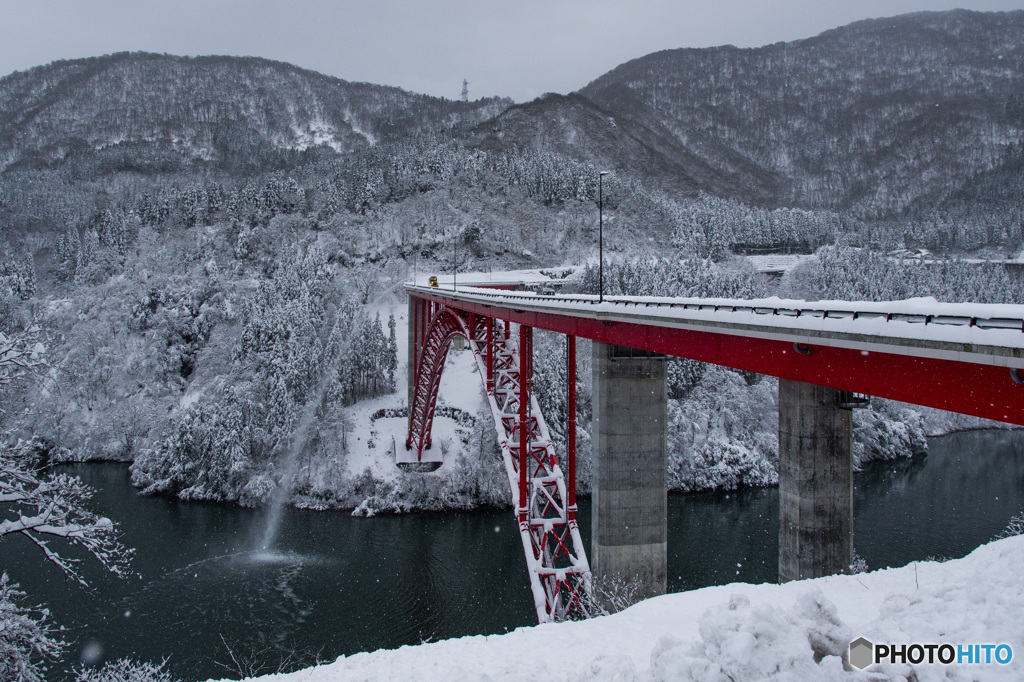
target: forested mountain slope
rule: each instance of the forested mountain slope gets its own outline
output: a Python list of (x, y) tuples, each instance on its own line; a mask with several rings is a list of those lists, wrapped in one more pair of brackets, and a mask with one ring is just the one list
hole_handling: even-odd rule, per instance
[(769, 202), (786, 190), (779, 178), (723, 145), (712, 144), (715, 153), (702, 155), (694, 151), (654, 116), (638, 117), (618, 116), (576, 93), (565, 96), (550, 94), (526, 104), (512, 106), (495, 118), (477, 127), (480, 147), (487, 150), (499, 150), (512, 145), (558, 153), (625, 176), (637, 177), (649, 185), (679, 195), (694, 197), (700, 192), (741, 200)]
[(709, 166), (726, 169), (733, 164), (722, 155), (723, 148), (775, 178), (776, 204), (854, 210), (867, 217), (896, 215), (916, 199), (953, 192), (974, 176), (1017, 158), (1024, 128), (1024, 11), (993, 13), (954, 11), (916, 14), (859, 22), (805, 40), (751, 49), (730, 47), (667, 50), (624, 63), (579, 91), (618, 118), (644, 123), (653, 119), (673, 133), (679, 144), (705, 159)]
[(186, 58), (140, 52), (52, 63), (0, 79), (0, 170), (35, 168), (88, 158), (88, 175), (128, 170), (151, 174), (184, 171), (196, 162), (236, 176), (287, 168), (316, 159), (439, 130), (489, 152), (518, 148), (553, 153), (633, 177), (650, 188), (689, 198), (701, 192), (750, 204), (852, 211), (861, 218), (889, 218), (926, 213), (984, 173), (992, 178), (1011, 177), (1000, 169), (1019, 166), (1024, 130), (1024, 11), (997, 13), (951, 11), (863, 21), (804, 40), (750, 49), (730, 47), (666, 50), (627, 62), (569, 96), (552, 95), (509, 108), (509, 99), (456, 102), (377, 85), (347, 82), (281, 63), (255, 58), (219, 57)]
[(0, 78), (0, 168), (36, 166), (62, 160), (72, 151), (118, 148), (111, 170), (126, 168), (156, 171), (174, 170), (183, 162), (201, 159), (233, 171), (267, 170), (267, 166), (299, 161), (300, 157), (280, 153), (322, 146), (342, 153), (369, 146), (381, 139), (401, 137), (460, 124), (473, 124), (500, 112), (510, 101), (495, 99), (472, 102), (454, 102), (378, 85), (348, 82), (282, 63), (256, 58), (222, 57), (189, 58), (145, 53), (121, 53), (103, 57), (57, 62)]

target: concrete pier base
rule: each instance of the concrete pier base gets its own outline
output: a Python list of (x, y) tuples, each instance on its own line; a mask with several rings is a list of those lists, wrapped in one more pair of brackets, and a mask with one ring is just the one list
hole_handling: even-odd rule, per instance
[(839, 392), (835, 389), (789, 380), (779, 379), (779, 482), (780, 504), (779, 549), (779, 582), (848, 572), (853, 559), (853, 514), (852, 491), (851, 412), (839, 406)]
[(666, 417), (666, 357), (615, 345), (593, 342), (593, 444), (594, 462), (591, 567), (596, 578), (640, 579), (641, 587), (637, 596), (641, 598), (664, 594), (667, 581)]

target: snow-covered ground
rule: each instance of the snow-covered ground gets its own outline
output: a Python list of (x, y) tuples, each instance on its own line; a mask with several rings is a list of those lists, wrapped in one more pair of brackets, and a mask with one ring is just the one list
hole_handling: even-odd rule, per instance
[[(367, 470), (378, 480), (392, 480), (400, 477), (400, 471), (395, 464), (394, 448), (403, 448), (408, 428), (407, 416), (371, 419), (380, 409), (407, 409), (406, 398), (408, 363), (407, 307), (403, 304), (380, 308), (381, 317), (386, 320), (388, 314), (394, 314), (396, 319), (396, 337), (399, 363), (395, 373), (396, 393), (362, 401), (352, 407), (352, 416), (354, 443), (350, 441), (346, 472), (353, 477)], [(438, 393), (438, 406), (453, 408), (473, 417), (486, 405), (482, 383), (478, 376), (473, 356), (468, 350), (460, 351), (450, 348)], [(436, 415), (432, 429), (432, 440), (438, 448), (447, 451), (465, 446), (463, 442), (469, 436), (469, 428), (443, 413)]]
[(764, 255), (754, 255), (746, 256), (745, 259), (753, 268), (757, 272), (763, 274), (783, 274), (789, 272), (802, 263), (815, 258), (813, 255), (793, 254), (766, 254)]
[[(774, 585), (730, 584), (648, 599), (618, 614), (585, 621), (525, 627), (504, 635), (475, 636), (342, 657), (332, 663), (296, 672), (257, 678), (269, 682), (336, 682), (356, 680), (408, 681), (549, 680), (581, 681), (730, 680), (1018, 680), (1024, 678), (1024, 586), (1019, 570), (1024, 563), (1024, 535), (985, 544), (963, 559), (944, 562), (917, 562), (904, 567)], [(1008, 664), (877, 664), (860, 673), (844, 661), (849, 641), (862, 636), (877, 644), (1009, 644), (1014, 656)]]
[(293, 497), (292, 503), (299, 507), (322, 508), (332, 507), (355, 508), (354, 514), (371, 516), (377, 513), (450, 508), (470, 508), (483, 504), (509, 504), (509, 492), (499, 454), (491, 452), (493, 427), (487, 410), (483, 387), (470, 351), (450, 349), (441, 382), (432, 430), (432, 447), (429, 454), (443, 457), (444, 465), (435, 472), (409, 474), (402, 472), (396, 464), (396, 451), (404, 455), (408, 427), (407, 410), (407, 305), (388, 298), (372, 308), (371, 313), (386, 321), (390, 314), (395, 315), (398, 364), (395, 373), (396, 392), (361, 400), (346, 408), (345, 426), (330, 435), (336, 442), (326, 455), (314, 458), (295, 476), (302, 491)]

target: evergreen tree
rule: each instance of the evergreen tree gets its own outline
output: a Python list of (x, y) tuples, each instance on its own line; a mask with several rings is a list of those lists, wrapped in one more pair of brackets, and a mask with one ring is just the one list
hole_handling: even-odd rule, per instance
[(396, 331), (396, 323), (394, 314), (389, 314), (388, 327), (389, 331), (388, 338), (386, 364), (388, 380), (388, 390), (392, 391), (395, 390), (395, 379), (394, 374), (398, 364), (398, 355)]

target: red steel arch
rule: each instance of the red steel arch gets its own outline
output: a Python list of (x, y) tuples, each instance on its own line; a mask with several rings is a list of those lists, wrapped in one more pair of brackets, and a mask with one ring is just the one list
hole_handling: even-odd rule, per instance
[(590, 570), (576, 518), (575, 481), (575, 337), (569, 337), (569, 373), (570, 409), (566, 458), (567, 476), (558, 460), (544, 419), (533, 393), (532, 368), (532, 328), (520, 325), (514, 339), (509, 323), (414, 297), (410, 320), (410, 354), (414, 383), (406, 445), (417, 461), (422, 461), (424, 449), (428, 450), (441, 376), (452, 339), (462, 335), (468, 342), (484, 385), (504, 463), (524, 551), (538, 620), (543, 623), (587, 614), (591, 582)]
[(416, 367), (409, 370), (415, 372), (414, 384), (415, 392), (409, 413), (409, 431), (405, 447), (416, 450), (417, 460), (421, 459), (423, 451), (431, 446), (431, 433), (441, 375), (452, 340), (458, 336), (468, 339), (473, 335), (462, 316), (455, 310), (442, 305), (430, 320), (424, 335), (423, 343), (418, 348)]

